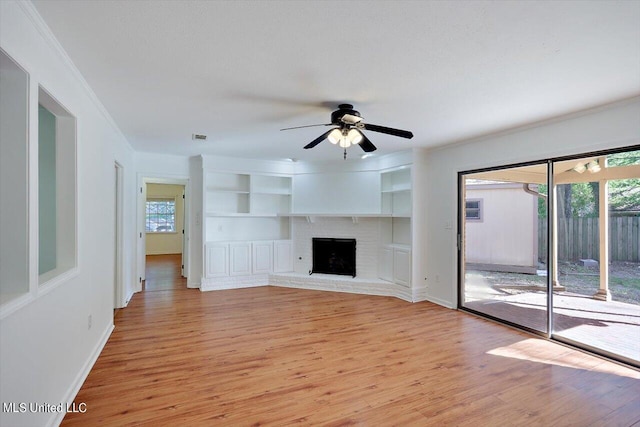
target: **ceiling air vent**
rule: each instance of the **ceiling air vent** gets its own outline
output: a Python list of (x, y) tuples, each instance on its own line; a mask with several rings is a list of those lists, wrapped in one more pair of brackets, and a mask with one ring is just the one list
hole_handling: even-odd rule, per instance
[(205, 141), (207, 140), (207, 136), (203, 134), (192, 134), (192, 139), (196, 141)]

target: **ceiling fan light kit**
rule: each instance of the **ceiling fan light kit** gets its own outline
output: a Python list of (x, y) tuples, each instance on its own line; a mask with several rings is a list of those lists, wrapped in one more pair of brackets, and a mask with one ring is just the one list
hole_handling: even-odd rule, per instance
[(347, 148), (353, 145), (359, 144), (363, 139), (363, 137), (361, 133), (355, 129), (349, 129), (351, 130), (335, 128), (331, 131), (327, 137), (330, 142), (335, 145), (338, 144), (342, 148)]
[(346, 148), (354, 145), (358, 145), (367, 153), (374, 151), (377, 149), (365, 135), (361, 130), (367, 130), (409, 139), (413, 137), (412, 132), (388, 127), (364, 123), (362, 117), (359, 112), (353, 109), (353, 105), (349, 104), (339, 104), (338, 110), (331, 112), (331, 123), (327, 124), (308, 125), (283, 129), (280, 130), (287, 130), (303, 128), (315, 126), (338, 126), (322, 134), (322, 135), (303, 147), (309, 149), (314, 147), (327, 138), (332, 144), (337, 145), (344, 149), (344, 157), (346, 160)]

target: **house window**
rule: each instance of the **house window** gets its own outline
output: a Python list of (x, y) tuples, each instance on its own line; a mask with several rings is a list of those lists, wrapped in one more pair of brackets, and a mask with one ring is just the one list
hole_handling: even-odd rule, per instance
[(467, 199), (465, 202), (465, 219), (468, 221), (482, 221), (482, 199)]
[(175, 199), (148, 199), (146, 203), (146, 232), (157, 233), (175, 232), (175, 216), (176, 206)]

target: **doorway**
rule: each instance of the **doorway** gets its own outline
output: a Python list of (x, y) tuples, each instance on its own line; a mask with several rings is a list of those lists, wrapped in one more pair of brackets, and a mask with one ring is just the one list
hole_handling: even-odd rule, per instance
[(460, 306), (538, 333), (547, 333), (549, 329), (547, 309), (547, 261), (541, 254), (538, 247), (538, 228), (539, 218), (546, 215), (546, 201), (547, 163), (541, 163), (475, 172), (461, 175), (460, 187), (461, 195), (461, 240), (463, 244), (461, 268)]
[[(177, 281), (181, 287), (187, 287), (189, 272), (189, 231), (190, 227), (189, 216), (189, 178), (139, 176), (138, 217), (138, 243), (137, 248), (139, 284), (138, 291), (148, 288), (147, 284), (147, 258), (159, 261), (164, 257), (165, 265), (169, 259), (172, 270), (176, 264), (178, 271)], [(157, 274), (149, 279), (158, 282)]]
[(459, 307), (635, 366), (640, 364), (640, 298), (640, 151), (637, 147), (587, 154), (532, 163), (459, 173)]

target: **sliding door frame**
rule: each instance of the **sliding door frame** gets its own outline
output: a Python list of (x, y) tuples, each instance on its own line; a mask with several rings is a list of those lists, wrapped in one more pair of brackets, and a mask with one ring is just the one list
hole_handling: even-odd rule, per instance
[[(549, 184), (549, 160), (539, 160), (537, 161), (525, 162), (500, 166), (490, 167), (458, 172), (458, 220), (457, 243), (458, 265), (458, 309), (464, 311), (485, 317), (513, 327), (527, 331), (534, 334), (548, 338), (550, 337), (550, 319), (548, 307), (549, 303), (547, 297), (547, 309), (546, 332), (538, 330), (487, 314), (464, 306), (464, 302), (465, 294), (464, 290), (465, 270), (465, 247), (464, 243), (465, 239), (464, 233), (465, 227), (465, 188), (464, 179), (466, 175), (523, 167), (547, 164), (547, 181)], [(547, 257), (547, 294), (552, 286), (552, 277), (549, 273), (549, 251)], [(552, 203), (548, 200), (548, 204)]]
[[(499, 322), (546, 338), (561, 343), (590, 352), (596, 355), (637, 368), (637, 363), (627, 358), (581, 342), (577, 342), (554, 334), (553, 289), (553, 279), (555, 275), (556, 264), (553, 262), (557, 249), (554, 244), (557, 221), (556, 216), (556, 189), (554, 179), (554, 164), (563, 161), (580, 159), (586, 157), (599, 157), (624, 152), (640, 150), (640, 145), (631, 145), (607, 150), (602, 150), (549, 158), (533, 161), (502, 165), (458, 172), (457, 250), (458, 294), (457, 309)], [(464, 246), (465, 206), (465, 192), (464, 177), (471, 174), (544, 164), (547, 164), (547, 258), (547, 331), (543, 332), (483, 313), (464, 306), (465, 256)]]

